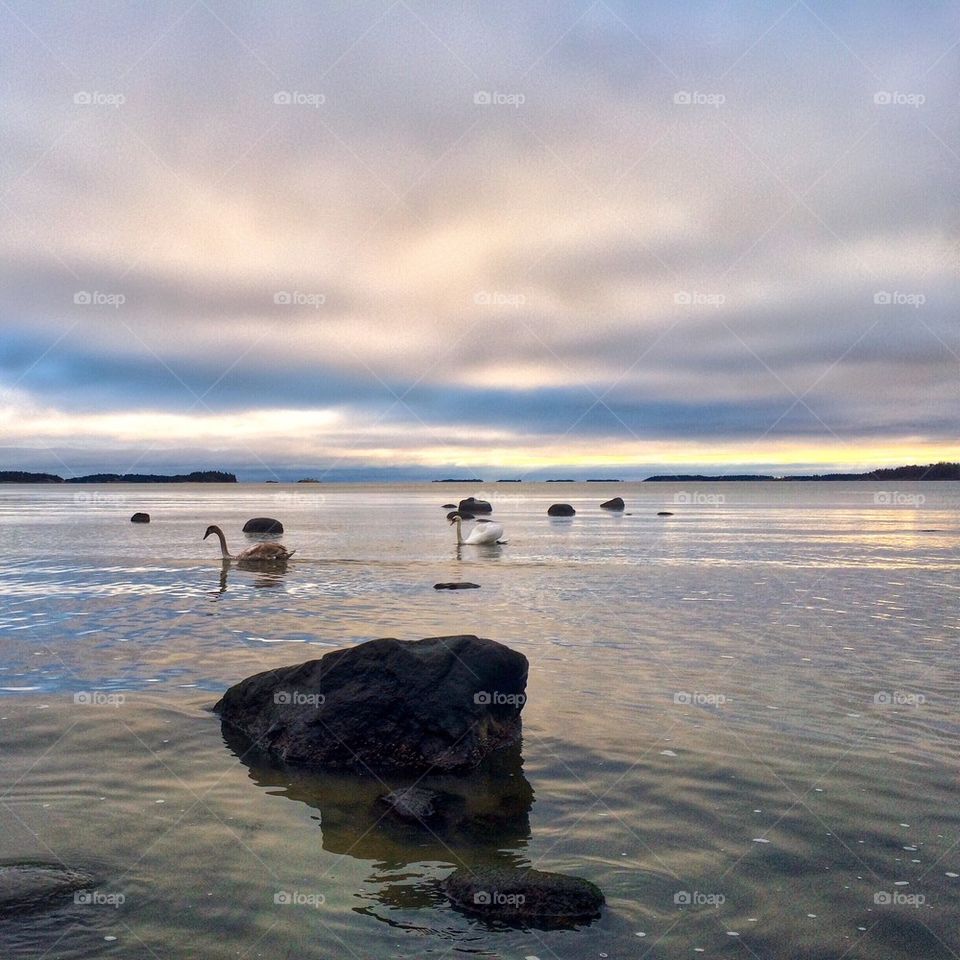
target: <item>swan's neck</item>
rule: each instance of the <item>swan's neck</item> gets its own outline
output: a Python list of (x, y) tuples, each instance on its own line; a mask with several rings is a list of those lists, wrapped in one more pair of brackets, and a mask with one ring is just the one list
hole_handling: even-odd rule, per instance
[(223, 559), (230, 559), (232, 558), (228, 551), (224, 533), (219, 529), (215, 531), (220, 543), (222, 556)]
[(458, 517), (455, 521), (456, 525), (457, 535), (457, 540), (458, 546), (463, 544), (462, 534), (461, 527), (462, 519)]

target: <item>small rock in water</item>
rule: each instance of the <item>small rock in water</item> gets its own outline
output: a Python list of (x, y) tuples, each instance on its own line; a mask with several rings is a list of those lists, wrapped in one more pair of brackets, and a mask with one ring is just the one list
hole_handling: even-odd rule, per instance
[(442, 505), (442, 509), (449, 510), (454, 510), (458, 507), (456, 504), (448, 503)]
[(557, 503), (550, 506), (547, 511), (549, 516), (560, 516), (565, 517), (570, 516), (574, 516), (576, 512), (572, 505), (563, 503)]
[(674, 514), (673, 512), (667, 511), (659, 511), (656, 516), (673, 516)]
[(605, 898), (597, 886), (583, 878), (525, 868), (505, 867), (460, 867), (444, 881), (444, 890), (455, 907), (499, 921), (541, 924), (548, 927), (564, 926), (597, 918)]
[(470, 582), (443, 582), (434, 584), (434, 589), (439, 590), (452, 590), (475, 589), (479, 589), (481, 585)]
[(282, 523), (277, 519), (265, 517), (256, 517), (247, 521), (242, 528), (244, 533), (257, 533), (282, 534), (284, 530)]
[(601, 509), (613, 510), (618, 511), (623, 511), (625, 508), (625, 501), (620, 497), (615, 497), (600, 504)]
[(95, 883), (94, 877), (86, 871), (66, 867), (57, 862), (22, 861), (0, 864), (0, 914), (15, 913), (28, 910), (37, 910), (53, 906), (74, 892), (92, 887)]
[(131, 522), (136, 523), (145, 524), (150, 523), (150, 514), (143, 512), (136, 512), (131, 517)]
[(382, 797), (382, 801), (389, 806), (394, 814), (405, 820), (423, 821), (433, 816), (436, 812), (434, 802), (439, 794), (424, 788), (414, 786), (396, 790)]

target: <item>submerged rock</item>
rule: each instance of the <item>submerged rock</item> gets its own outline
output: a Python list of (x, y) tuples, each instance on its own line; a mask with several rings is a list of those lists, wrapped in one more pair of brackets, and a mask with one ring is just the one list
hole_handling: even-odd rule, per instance
[(150, 523), (150, 514), (143, 512), (136, 512), (131, 517), (131, 522), (134, 523), (144, 523), (142, 524)]
[(602, 509), (621, 511), (625, 509), (625, 501), (619, 496), (604, 502), (600, 505)]
[(457, 771), (474, 767), (495, 750), (519, 742), (528, 666), (526, 657), (497, 642), (466, 634), (408, 641), (386, 638), (331, 652), (319, 659), (254, 675), (230, 688), (213, 709), (222, 719), (282, 761), (321, 768), (363, 771)]
[(247, 521), (243, 527), (243, 533), (258, 533), (281, 534), (285, 531), (282, 524), (278, 519), (263, 517), (256, 517)]
[(70, 898), (71, 893), (93, 887), (96, 881), (92, 874), (82, 870), (70, 868), (55, 862), (30, 861), (0, 863), (0, 914), (5, 914), (44, 909)]
[(434, 590), (454, 590), (475, 589), (479, 589), (481, 585), (470, 582), (441, 582), (434, 585)]
[(529, 923), (561, 926), (598, 917), (605, 898), (597, 886), (583, 878), (525, 868), (498, 866), (473, 868), (459, 867), (444, 881), (444, 890), (455, 907), (495, 920), (517, 923)]
[(442, 509), (449, 510), (456, 510), (457, 505), (452, 503), (447, 503), (442, 505)]
[(438, 796), (436, 792), (416, 786), (395, 790), (381, 798), (382, 802), (388, 806), (395, 815), (404, 820), (413, 821), (424, 821), (434, 816), (436, 812), (435, 801)]
[(547, 511), (549, 516), (574, 516), (576, 512), (572, 505), (563, 503), (557, 503), (550, 506)]
[(656, 516), (673, 516), (674, 514), (673, 512), (667, 511), (659, 511)]
[(458, 510), (476, 514), (477, 513), (488, 513), (492, 512), (492, 505), (487, 501), (476, 499), (472, 496), (460, 501), (458, 506)]

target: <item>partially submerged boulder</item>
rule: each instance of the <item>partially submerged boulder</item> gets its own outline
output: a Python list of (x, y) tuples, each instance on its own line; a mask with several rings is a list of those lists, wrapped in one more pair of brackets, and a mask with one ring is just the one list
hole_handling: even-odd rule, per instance
[(553, 926), (562, 926), (590, 920), (598, 916), (605, 897), (596, 885), (580, 877), (509, 866), (479, 866), (474, 868), (460, 867), (444, 881), (444, 890), (453, 905), (462, 910), (501, 922)]
[(254, 675), (230, 688), (213, 709), (224, 721), (282, 761), (319, 768), (370, 771), (455, 771), (473, 768), (493, 751), (519, 742), (528, 666), (526, 657), (497, 642), (463, 634), (408, 641), (386, 638), (331, 652), (319, 659)]
[(617, 511), (623, 511), (625, 508), (625, 501), (620, 497), (618, 496), (600, 504), (601, 509)]
[(441, 582), (434, 585), (434, 590), (454, 590), (475, 589), (479, 589), (480, 585), (475, 583), (462, 581), (460, 582)]
[(437, 792), (417, 786), (412, 786), (395, 790), (382, 797), (381, 801), (390, 809), (393, 814), (403, 820), (422, 822), (428, 820), (436, 814), (435, 802), (438, 796)]
[(150, 523), (150, 514), (143, 512), (136, 512), (131, 517), (131, 523), (147, 524)]
[(475, 514), (480, 513), (491, 513), (493, 508), (489, 502), (475, 498), (471, 496), (460, 501), (458, 505), (458, 510), (462, 512), (466, 512)]
[(95, 878), (87, 871), (71, 868), (57, 862), (34, 861), (0, 862), (0, 915), (4, 915), (45, 909), (71, 899), (71, 895), (78, 891), (91, 888), (95, 885)]
[(549, 516), (557, 516), (561, 517), (574, 516), (576, 512), (572, 505), (564, 503), (557, 503), (550, 506), (547, 511)]
[(282, 522), (274, 518), (262, 517), (256, 517), (250, 519), (243, 525), (243, 533), (253, 533), (282, 534), (284, 530)]

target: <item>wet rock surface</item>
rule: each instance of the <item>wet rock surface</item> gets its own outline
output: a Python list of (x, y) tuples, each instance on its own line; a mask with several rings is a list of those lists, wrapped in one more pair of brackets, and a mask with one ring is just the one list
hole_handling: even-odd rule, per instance
[(321, 768), (363, 771), (457, 771), (473, 768), (496, 750), (519, 742), (528, 666), (526, 657), (499, 643), (467, 634), (408, 641), (384, 638), (326, 654), (321, 659), (257, 674), (231, 687), (213, 709), (223, 720), (282, 761)]
[(464, 911), (504, 922), (551, 926), (564, 926), (586, 921), (598, 916), (605, 898), (597, 886), (583, 878), (520, 867), (502, 866), (459, 867), (444, 882), (444, 891), (454, 906)]

